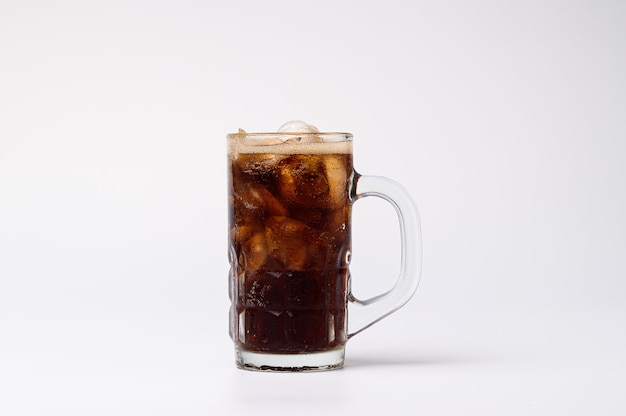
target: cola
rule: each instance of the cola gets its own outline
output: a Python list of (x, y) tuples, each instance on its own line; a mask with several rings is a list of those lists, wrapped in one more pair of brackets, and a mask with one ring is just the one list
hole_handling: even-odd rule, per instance
[(351, 243), (350, 217), (352, 205), (350, 195), (353, 176), (351, 142), (331, 143), (315, 140), (308, 143), (272, 142), (241, 145), (241, 139), (235, 135), (229, 139), (229, 215), (230, 293), (231, 299), (230, 334), (237, 347), (246, 351), (288, 354), (318, 352), (342, 348), (346, 341), (346, 309)]

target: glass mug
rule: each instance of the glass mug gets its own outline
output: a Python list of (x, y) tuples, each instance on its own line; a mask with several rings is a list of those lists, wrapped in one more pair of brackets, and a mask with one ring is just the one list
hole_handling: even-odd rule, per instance
[[(409, 195), (399, 184), (387, 178), (361, 175), (353, 170), (352, 151), (352, 135), (348, 133), (323, 133), (306, 123), (295, 121), (284, 124), (277, 133), (247, 133), (242, 130), (228, 136), (229, 255), (230, 335), (235, 345), (236, 364), (239, 368), (274, 371), (306, 371), (335, 369), (343, 367), (346, 342), (349, 338), (403, 306), (412, 296), (418, 286), (421, 264), (421, 238), (418, 212)], [(399, 218), (401, 241), (401, 263), (399, 276), (394, 287), (388, 292), (366, 300), (359, 300), (352, 295), (350, 287), (351, 233), (351, 210), (354, 202), (368, 196), (379, 196), (392, 204)]]

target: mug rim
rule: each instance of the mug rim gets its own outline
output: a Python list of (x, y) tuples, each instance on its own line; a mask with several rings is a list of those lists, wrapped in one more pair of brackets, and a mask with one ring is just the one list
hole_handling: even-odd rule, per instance
[(291, 142), (296, 143), (300, 142), (305, 143), (312, 143), (308, 140), (302, 141), (302, 137), (319, 137), (322, 142), (328, 142), (351, 141), (353, 137), (352, 133), (342, 132), (283, 132), (261, 133), (255, 132), (251, 133), (241, 130), (236, 133), (231, 133), (227, 135), (227, 139), (249, 139), (254, 142), (255, 141), (270, 140), (274, 139), (277, 143), (284, 143), (290, 139), (297, 139)]

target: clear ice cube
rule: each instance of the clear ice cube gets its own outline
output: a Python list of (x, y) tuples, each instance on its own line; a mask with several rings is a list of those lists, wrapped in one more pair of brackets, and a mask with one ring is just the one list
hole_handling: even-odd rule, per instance
[(319, 133), (319, 131), (316, 127), (309, 124), (305, 122), (298, 120), (293, 120), (295, 121), (290, 121), (282, 125), (278, 130), (279, 133), (293, 133), (294, 136), (287, 139), (286, 142), (311, 143), (320, 142), (323, 140), (315, 133)]
[(280, 217), (276, 216), (269, 219), (266, 224), (265, 240), (271, 256), (287, 269), (292, 270), (303, 270), (307, 264), (309, 257), (309, 253), (307, 247), (307, 241), (311, 232), (310, 228), (300, 221), (294, 220), (287, 217)]
[(329, 201), (332, 208), (336, 208), (344, 205), (347, 197), (346, 191), (347, 173), (341, 160), (338, 157), (332, 156), (324, 158), (326, 176), (329, 189)]
[(303, 121), (298, 120), (294, 120), (283, 124), (278, 130), (279, 133), (319, 133), (319, 131), (316, 127), (309, 124)]

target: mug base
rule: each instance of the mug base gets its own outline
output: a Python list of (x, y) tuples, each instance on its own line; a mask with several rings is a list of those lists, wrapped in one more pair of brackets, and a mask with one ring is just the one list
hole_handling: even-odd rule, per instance
[(301, 372), (322, 371), (338, 369), (342, 368), (344, 364), (345, 350), (345, 346), (328, 351), (309, 353), (279, 354), (248, 351), (235, 347), (236, 363), (237, 367), (242, 369), (256, 371), (295, 372)]

